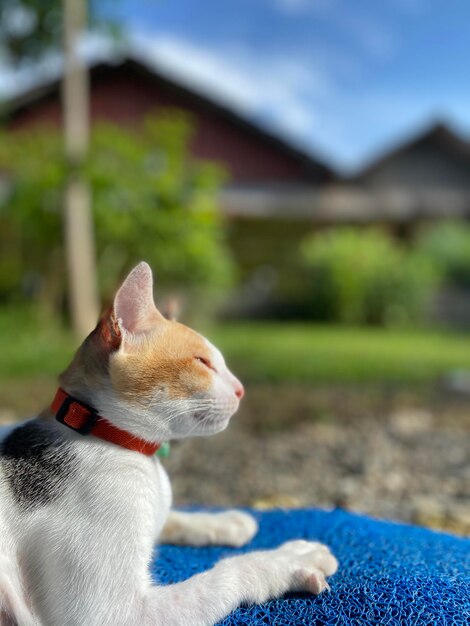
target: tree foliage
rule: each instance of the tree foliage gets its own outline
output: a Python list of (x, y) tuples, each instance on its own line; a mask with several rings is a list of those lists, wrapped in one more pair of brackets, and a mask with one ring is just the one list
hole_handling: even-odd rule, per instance
[[(224, 234), (216, 199), (223, 172), (213, 164), (193, 161), (188, 152), (191, 128), (188, 118), (175, 110), (148, 117), (139, 131), (126, 130), (111, 124), (99, 124), (93, 129), (90, 154), (82, 173), (89, 182), (93, 195), (93, 207), (96, 230), (99, 275), (103, 296), (108, 296), (115, 287), (119, 277), (135, 262), (145, 259), (155, 268), (159, 284), (169, 289), (189, 288), (207, 293), (216, 291), (229, 284), (232, 266), (224, 242)], [(61, 137), (57, 129), (43, 128), (7, 134), (0, 138), (0, 168), (7, 171), (12, 182), (8, 197), (0, 206), (0, 298), (11, 299), (20, 293), (56, 303), (55, 308), (62, 306), (64, 290), (64, 261), (61, 212), (62, 190), (68, 172), (62, 153)]]

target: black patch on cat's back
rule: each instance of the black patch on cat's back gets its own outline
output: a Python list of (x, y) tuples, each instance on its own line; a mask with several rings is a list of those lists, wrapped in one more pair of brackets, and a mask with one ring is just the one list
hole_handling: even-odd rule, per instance
[(0, 460), (3, 476), (6, 480), (16, 501), (22, 508), (26, 509), (51, 503), (61, 496), (67, 488), (69, 480), (77, 471), (78, 463), (71, 444), (59, 434), (53, 425), (32, 421), (21, 426), (12, 431), (0, 445)]

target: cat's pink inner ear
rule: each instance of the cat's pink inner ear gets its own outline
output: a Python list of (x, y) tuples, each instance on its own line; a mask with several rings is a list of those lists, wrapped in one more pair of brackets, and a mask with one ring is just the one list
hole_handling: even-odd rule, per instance
[(141, 262), (129, 274), (121, 286), (114, 299), (114, 314), (121, 328), (131, 334), (136, 334), (150, 330), (157, 324), (165, 320), (156, 308), (153, 297), (153, 279), (151, 269), (147, 263)]

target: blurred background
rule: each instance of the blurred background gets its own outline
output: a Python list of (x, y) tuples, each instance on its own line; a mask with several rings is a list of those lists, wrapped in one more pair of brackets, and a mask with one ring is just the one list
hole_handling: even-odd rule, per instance
[(470, 7), (465, 0), (390, 0), (353, 3), (342, 0), (63, 0), (0, 0), (0, 423), (22, 418), (49, 404), (59, 374), (130, 267), (144, 258), (155, 269), (157, 303), (205, 333), (223, 351), (231, 368), (245, 383), (248, 395), (228, 431), (214, 438), (179, 443), (166, 463), (173, 479), (176, 503), (269, 506), (336, 506), (463, 533), (470, 532), (470, 38)]

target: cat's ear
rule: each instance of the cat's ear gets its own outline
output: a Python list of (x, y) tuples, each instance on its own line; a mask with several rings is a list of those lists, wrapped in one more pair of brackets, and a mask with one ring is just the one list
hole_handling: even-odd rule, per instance
[(160, 313), (155, 305), (153, 297), (153, 279), (151, 269), (147, 263), (141, 262), (133, 269), (124, 281), (117, 293), (114, 300), (113, 311), (114, 317), (121, 331), (133, 335), (137, 335), (152, 329), (155, 325), (164, 321), (164, 317)]

